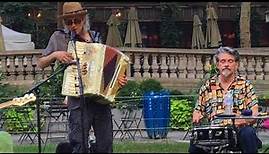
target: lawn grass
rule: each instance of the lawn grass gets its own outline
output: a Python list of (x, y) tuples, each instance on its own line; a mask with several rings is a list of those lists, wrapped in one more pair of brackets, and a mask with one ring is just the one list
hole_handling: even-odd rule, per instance
[[(155, 143), (146, 143), (126, 141), (127, 142), (117, 142), (113, 144), (113, 153), (187, 153), (188, 151), (189, 143), (177, 142), (170, 142), (166, 141)], [(32, 145), (34, 144), (26, 145), (28, 144), (23, 144), (21, 145), (15, 145), (14, 148), (14, 153), (37, 153), (38, 151), (38, 145)], [(47, 145), (44, 152), (43, 150), (43, 146), (42, 149), (42, 153), (55, 153), (56, 145), (58, 144), (47, 144)], [(260, 153), (264, 151), (265, 149), (269, 147), (268, 143), (267, 145), (263, 145), (263, 148), (259, 150)]]

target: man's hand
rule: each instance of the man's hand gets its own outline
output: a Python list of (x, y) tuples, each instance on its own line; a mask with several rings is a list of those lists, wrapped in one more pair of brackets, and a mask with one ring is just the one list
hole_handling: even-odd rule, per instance
[(69, 53), (65, 51), (56, 51), (54, 54), (56, 59), (62, 63), (71, 63), (74, 59), (71, 53)]
[(118, 77), (118, 82), (121, 87), (125, 85), (127, 82), (128, 81), (126, 75), (123, 75)]
[(200, 119), (203, 117), (200, 111), (195, 110), (193, 113), (193, 115), (192, 122), (197, 124), (198, 122), (199, 124)]

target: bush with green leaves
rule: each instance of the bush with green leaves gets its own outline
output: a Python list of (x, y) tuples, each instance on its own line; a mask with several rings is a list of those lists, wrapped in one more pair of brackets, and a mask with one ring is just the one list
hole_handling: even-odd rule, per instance
[(170, 126), (175, 129), (181, 129), (186, 130), (190, 128), (191, 126), (192, 115), (193, 105), (191, 102), (186, 99), (179, 99), (181, 100), (175, 99), (171, 99), (170, 114)]
[(158, 92), (164, 89), (159, 81), (158, 81), (154, 79), (145, 79), (147, 80), (139, 81), (133, 81), (129, 80), (126, 85), (124, 85), (122, 89), (120, 89), (115, 99), (116, 101), (116, 107), (121, 109), (121, 108), (125, 106), (129, 103), (137, 103), (141, 108), (142, 104), (142, 100), (141, 102), (144, 93), (147, 92), (151, 91)]
[(140, 82), (140, 86), (141, 90), (143, 93), (151, 91), (156, 92), (158, 92), (164, 89), (164, 88), (158, 80), (152, 79), (146, 79)]
[(126, 106), (129, 102), (134, 102), (139, 104), (140, 102), (140, 98), (142, 94), (139, 83), (135, 81), (128, 81), (126, 85), (121, 89), (120, 88), (119, 92), (115, 98), (117, 108), (121, 109)]
[[(18, 112), (17, 113), (16, 107), (8, 107), (10, 108), (5, 108), (0, 110), (0, 114), (5, 116), (7, 120), (5, 121), (4, 122), (3, 127), (6, 131), (13, 132), (17, 132), (21, 131), (26, 130), (29, 128), (29, 125), (21, 125), (21, 123), (25, 123), (25, 118), (23, 118), (22, 114)], [(16, 97), (22, 97), (23, 94), (26, 89), (26, 88), (22, 86), (12, 85), (8, 84), (10, 83), (6, 83), (0, 82), (0, 102), (3, 103), (11, 100)], [(27, 110), (31, 108), (26, 108), (28, 116), (30, 121), (33, 120), (33, 111), (29, 110)], [(4, 79), (5, 77), (1, 71), (0, 74), (0, 80)]]

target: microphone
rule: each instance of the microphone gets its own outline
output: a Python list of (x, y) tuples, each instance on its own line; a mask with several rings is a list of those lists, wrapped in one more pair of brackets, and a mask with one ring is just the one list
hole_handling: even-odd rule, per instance
[(70, 36), (71, 40), (75, 42), (76, 40), (76, 32), (72, 31), (70, 31)]

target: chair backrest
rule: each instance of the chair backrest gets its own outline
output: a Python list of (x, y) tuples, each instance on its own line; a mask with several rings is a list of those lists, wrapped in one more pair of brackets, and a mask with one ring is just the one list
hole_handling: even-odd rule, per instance
[(128, 119), (135, 119), (137, 117), (138, 107), (136, 104), (128, 104), (124, 109), (124, 114), (123, 118)]

